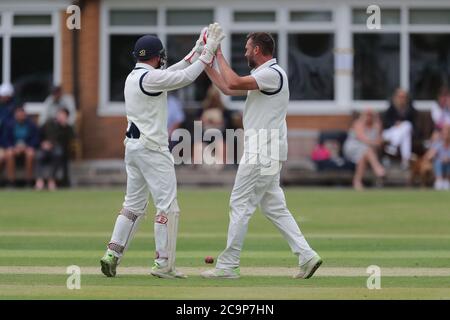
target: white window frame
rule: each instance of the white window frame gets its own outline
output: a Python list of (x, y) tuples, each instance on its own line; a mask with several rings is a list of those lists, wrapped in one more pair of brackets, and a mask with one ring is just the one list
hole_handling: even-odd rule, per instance
[[(16, 37), (53, 37), (53, 79), (54, 83), (61, 83), (61, 61), (62, 57), (60, 24), (61, 26), (60, 12), (70, 4), (70, 1), (29, 1), (18, 3), (15, 1), (8, 1), (4, 3), (0, 3), (0, 13), (1, 17), (0, 34), (3, 40), (3, 82), (11, 83), (11, 38)], [(13, 26), (13, 17), (18, 14), (31, 15), (37, 15), (42, 14), (51, 16), (51, 25)], [(35, 114), (40, 114), (44, 107), (43, 102), (29, 102), (25, 104), (26, 113)]]
[[(252, 1), (243, 1), (223, 0), (212, 7), (210, 1), (204, 0), (194, 0), (188, 4), (181, 4), (175, 0), (166, 0), (163, 4), (156, 0), (130, 0), (126, 2), (119, 0), (101, 0), (100, 32), (100, 71), (100, 105), (98, 109), (98, 114), (104, 116), (125, 115), (124, 102), (109, 102), (109, 34), (156, 33), (164, 43), (168, 34), (174, 33), (181, 34), (199, 33), (198, 26), (165, 26), (165, 13), (167, 9), (187, 8), (192, 9), (213, 9), (216, 21), (220, 22), (226, 34), (239, 33), (245, 33), (261, 29), (278, 34), (278, 61), (281, 67), (287, 69), (288, 59), (287, 49), (288, 33), (330, 33), (334, 34), (335, 49), (347, 52), (353, 57), (353, 32), (400, 32), (400, 83), (405, 89), (409, 89), (409, 33), (450, 33), (450, 26), (409, 25), (408, 18), (409, 8), (450, 8), (449, 0), (429, 0), (424, 3), (419, 0), (379, 0), (378, 4), (383, 8), (400, 9), (401, 20), (399, 25), (388, 25), (379, 30), (372, 31), (363, 26), (353, 25), (352, 18), (352, 8), (366, 8), (374, 2), (367, 0), (324, 0), (319, 3), (315, 0), (306, 0), (300, 4), (295, 0), (282, 0), (277, 2), (275, 7), (273, 0), (260, 0), (257, 5)], [(288, 115), (330, 115), (349, 114), (355, 110), (361, 110), (369, 106), (377, 110), (383, 110), (388, 106), (388, 101), (365, 101), (353, 100), (353, 79), (352, 70), (336, 70), (337, 66), (335, 62), (334, 91), (334, 100), (326, 101), (312, 100), (314, 101), (296, 100), (289, 101)], [(109, 9), (138, 9), (140, 8), (157, 10), (158, 16), (157, 27), (109, 27)], [(239, 23), (233, 21), (233, 11), (275, 11), (277, 20), (269, 25), (264, 22)], [(313, 11), (330, 11), (332, 15), (332, 22), (290, 22), (288, 12), (300, 10)], [(244, 102), (240, 101), (232, 101), (230, 97), (224, 96), (224, 102), (232, 109), (243, 110)], [(222, 43), (222, 49), (227, 58), (231, 57), (230, 35)], [(433, 101), (416, 101), (415, 106), (421, 110), (429, 110)]]

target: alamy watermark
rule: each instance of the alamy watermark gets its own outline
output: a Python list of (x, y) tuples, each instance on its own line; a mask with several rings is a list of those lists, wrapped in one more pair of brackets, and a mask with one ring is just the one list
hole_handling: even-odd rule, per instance
[[(238, 163), (243, 164), (260, 165), (262, 175), (272, 175), (277, 173), (280, 167), (279, 159), (282, 158), (287, 149), (287, 145), (283, 142), (286, 138), (280, 129), (249, 129), (244, 131), (243, 129), (226, 129), (224, 135), (221, 130), (214, 128), (204, 129), (202, 121), (194, 121), (193, 134), (189, 131), (185, 129), (178, 129), (173, 132), (171, 136), (171, 140), (177, 143), (172, 150), (175, 165), (186, 164), (226, 165)], [(224, 153), (222, 157), (216, 155)]]
[(66, 281), (66, 285), (67, 289), (72, 290), (77, 290), (81, 289), (81, 269), (79, 266), (75, 265), (71, 265), (66, 268), (66, 272), (69, 276)]
[(66, 27), (70, 30), (80, 30), (81, 28), (81, 10), (79, 6), (75, 5), (71, 5), (67, 7), (66, 12), (66, 13), (71, 15), (66, 19)]
[(367, 267), (366, 271), (369, 275), (369, 276), (367, 280), (366, 285), (369, 290), (372, 290), (377, 289), (377, 290), (381, 289), (381, 269), (380, 267), (375, 265), (370, 265), (372, 266)]
[(367, 18), (366, 22), (366, 25), (369, 30), (377, 30), (381, 29), (381, 10), (379, 6), (377, 5), (370, 5), (369, 7), (368, 5), (366, 12), (368, 14), (372, 14)]

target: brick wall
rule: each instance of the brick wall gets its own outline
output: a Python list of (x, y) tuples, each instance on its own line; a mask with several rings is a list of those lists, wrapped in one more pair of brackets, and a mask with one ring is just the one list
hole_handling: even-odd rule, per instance
[(287, 117), (287, 121), (288, 129), (315, 129), (319, 130), (330, 129), (338, 129), (347, 130), (350, 126), (352, 117), (349, 115), (333, 115), (327, 116), (323, 115), (317, 116), (312, 115), (304, 116), (294, 116), (292, 115)]
[[(81, 29), (79, 32), (79, 98), (78, 115), (79, 119), (78, 132), (81, 140), (82, 156), (85, 159), (116, 158), (122, 158), (124, 149), (122, 142), (126, 125), (125, 117), (98, 117), (97, 112), (99, 104), (99, 57), (100, 45), (99, 36), (100, 0), (91, 0), (85, 2), (85, 6), (81, 9)], [(62, 38), (63, 66), (62, 70), (63, 86), (66, 91), (73, 94), (73, 72), (78, 72), (73, 70), (72, 39), (74, 32), (67, 29), (65, 23), (67, 16), (62, 12), (63, 17), (62, 22)]]

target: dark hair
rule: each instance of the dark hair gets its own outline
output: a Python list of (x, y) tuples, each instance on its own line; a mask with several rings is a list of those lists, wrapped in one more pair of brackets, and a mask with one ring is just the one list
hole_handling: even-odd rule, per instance
[(247, 35), (247, 40), (251, 39), (253, 43), (254, 46), (259, 46), (263, 55), (267, 56), (268, 55), (273, 55), (275, 47), (275, 43), (274, 39), (270, 33), (262, 32), (254, 32)]

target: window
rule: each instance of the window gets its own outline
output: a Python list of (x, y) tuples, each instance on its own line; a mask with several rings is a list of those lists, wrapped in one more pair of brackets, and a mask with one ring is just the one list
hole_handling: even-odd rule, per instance
[(290, 12), (290, 21), (293, 22), (331, 22), (332, 20), (332, 12), (330, 11), (294, 11)]
[(198, 26), (204, 26), (214, 22), (214, 10), (168, 10), (166, 18), (167, 22), (167, 25), (172, 26), (189, 26), (193, 25)]
[(235, 11), (234, 14), (234, 21), (237, 22), (269, 22), (275, 22), (276, 18), (275, 12), (271, 11), (263, 11), (259, 12), (247, 11)]
[(0, 83), (3, 83), (3, 62), (3, 39), (4, 38), (0, 37)]
[(426, 9), (412, 9), (409, 16), (410, 24), (417, 25), (417, 24), (434, 25), (450, 25), (450, 9), (432, 9), (434, 10)]
[(288, 34), (288, 74), (291, 100), (334, 100), (334, 57), (333, 53), (334, 41), (334, 36), (330, 34), (313, 33), (315, 34)]
[(60, 73), (61, 67), (59, 62), (61, 57), (60, 35), (59, 31), (60, 23), (59, 19), (60, 13), (58, 8), (45, 12), (41, 9), (34, 14), (32, 8), (27, 8), (26, 12), (22, 12), (20, 8), (16, 10), (12, 8), (0, 13), (0, 82), (11, 83), (14, 87), (17, 100), (24, 103), (29, 112), (38, 113), (42, 107), (42, 103), (49, 95), (51, 87), (60, 81)]
[(400, 34), (388, 34), (384, 33), (380, 34), (357, 33), (353, 35), (354, 61), (353, 80), (354, 78), (353, 94), (355, 100), (383, 100), (388, 98), (395, 88), (400, 86)]
[(22, 15), (16, 14), (18, 15), (14, 15), (13, 22), (14, 26), (26, 26), (41, 25), (48, 26), (52, 24), (52, 19), (51, 15)]
[[(176, 63), (185, 57), (187, 53), (191, 50), (195, 43), (198, 38), (198, 34), (186, 35), (180, 35), (172, 34), (167, 36), (167, 47), (168, 60), (169, 66)], [(207, 90), (211, 83), (206, 73), (202, 73), (194, 82), (194, 83), (186, 87), (180, 89), (180, 96), (186, 101), (201, 101), (205, 98)]]
[(138, 10), (140, 11), (134, 10), (112, 10), (110, 13), (110, 24), (113, 26), (155, 26), (157, 23), (157, 10)]
[[(52, 37), (16, 37), (11, 39), (11, 80), (14, 84), (18, 95), (23, 102), (41, 102), (45, 100), (53, 83), (53, 64), (54, 58), (53, 49), (54, 43)], [(39, 49), (30, 51), (30, 48)]]
[(412, 91), (415, 99), (422, 100), (433, 100), (438, 90), (441, 86), (450, 84), (450, 34), (410, 34), (410, 49), (409, 53), (410, 59), (410, 88)]
[(126, 78), (135, 65), (135, 61), (132, 55), (134, 44), (141, 35), (112, 35), (110, 39), (109, 67), (110, 71), (109, 84), (109, 96), (111, 101), (124, 101), (124, 86)]

